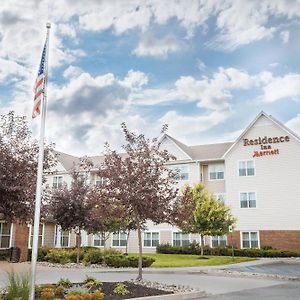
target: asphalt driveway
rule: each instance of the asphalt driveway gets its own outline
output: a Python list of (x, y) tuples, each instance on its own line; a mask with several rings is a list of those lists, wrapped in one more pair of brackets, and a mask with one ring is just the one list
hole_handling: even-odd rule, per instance
[(271, 263), (243, 266), (233, 266), (229, 269), (231, 269), (235, 271), (245, 272), (250, 273), (248, 272), (255, 273), (266, 274), (281, 275), (291, 277), (295, 277), (300, 278), (300, 260), (284, 260), (280, 261), (274, 261)]

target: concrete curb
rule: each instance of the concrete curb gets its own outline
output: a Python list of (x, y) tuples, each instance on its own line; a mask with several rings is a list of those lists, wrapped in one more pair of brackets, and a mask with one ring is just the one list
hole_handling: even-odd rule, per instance
[(137, 300), (183, 300), (194, 299), (198, 299), (207, 295), (206, 293), (199, 291), (195, 292), (183, 293), (172, 294), (160, 295), (156, 296), (152, 296), (135, 298), (133, 299)]

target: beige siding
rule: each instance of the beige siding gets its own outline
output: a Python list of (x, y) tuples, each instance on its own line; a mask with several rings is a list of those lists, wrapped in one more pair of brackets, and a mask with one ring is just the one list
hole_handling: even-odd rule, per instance
[(209, 180), (208, 167), (208, 165), (203, 165), (202, 169), (203, 175), (203, 183), (210, 193), (225, 193), (225, 186), (226, 174), (226, 170), (225, 173), (225, 180)]
[(45, 223), (44, 226), (44, 246), (53, 247), (54, 247), (54, 239), (55, 225), (50, 223)]
[[(245, 138), (252, 139), (266, 136), (271, 137), (284, 136), (288, 135), (290, 138), (290, 142), (273, 144), (271, 148), (279, 149), (279, 155), (264, 156), (253, 158), (255, 165), (255, 176), (243, 177), (238, 177), (238, 161), (252, 159), (252, 152), (260, 149), (260, 145), (244, 146), (242, 140), (231, 151), (226, 158), (226, 193), (227, 203), (231, 205), (233, 213), (238, 219), (237, 230), (258, 230), (262, 229), (269, 230), (285, 230), (300, 229), (300, 186), (299, 181), (300, 159), (300, 143), (284, 130), (263, 116), (262, 116), (254, 126), (246, 133)], [(239, 193), (245, 191), (256, 191), (257, 208), (240, 208)]]
[(161, 144), (161, 148), (167, 150), (168, 152), (176, 157), (176, 160), (186, 160), (190, 159), (190, 157), (176, 145), (173, 141), (166, 137), (165, 137)]

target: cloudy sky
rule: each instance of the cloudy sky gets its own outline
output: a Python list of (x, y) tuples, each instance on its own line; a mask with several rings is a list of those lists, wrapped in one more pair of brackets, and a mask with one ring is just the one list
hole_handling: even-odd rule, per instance
[(33, 130), (36, 135), (40, 120), (30, 118), (33, 98), (32, 90), (46, 33), (45, 24), (48, 19), (52, 25), (50, 42), (48, 104), (46, 136), (48, 140), (56, 143), (56, 149), (77, 155), (95, 155), (102, 151), (104, 142), (108, 141), (113, 147), (119, 147), (122, 141), (120, 123), (125, 121), (130, 129), (157, 137), (163, 124), (169, 124), (169, 134), (189, 145), (233, 140), (261, 110), (274, 116), (300, 135), (300, 1), (296, 0), (143, 0), (84, 0), (7, 0), (0, 4), (0, 115), (12, 110), (28, 117)]

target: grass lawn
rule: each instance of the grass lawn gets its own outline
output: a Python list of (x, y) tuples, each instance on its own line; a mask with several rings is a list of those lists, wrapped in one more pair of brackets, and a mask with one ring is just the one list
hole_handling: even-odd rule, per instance
[(145, 253), (142, 255), (155, 258), (155, 261), (151, 267), (157, 268), (168, 267), (180, 267), (203, 266), (208, 266), (221, 265), (251, 261), (256, 260), (255, 258), (241, 257), (235, 257), (233, 261), (231, 256), (204, 256), (209, 259), (199, 259), (199, 255), (193, 255), (171, 254), (153, 254)]

